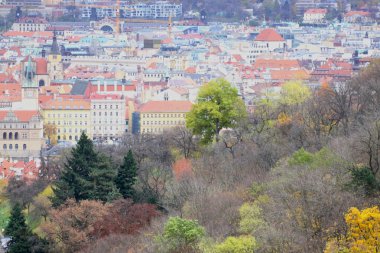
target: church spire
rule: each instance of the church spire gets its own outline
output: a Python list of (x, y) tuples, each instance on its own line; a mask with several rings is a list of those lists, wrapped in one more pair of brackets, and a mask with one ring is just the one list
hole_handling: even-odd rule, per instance
[(53, 41), (52, 44), (51, 49), (51, 53), (52, 55), (56, 55), (60, 54), (60, 51), (57, 40), (56, 31), (54, 31)]

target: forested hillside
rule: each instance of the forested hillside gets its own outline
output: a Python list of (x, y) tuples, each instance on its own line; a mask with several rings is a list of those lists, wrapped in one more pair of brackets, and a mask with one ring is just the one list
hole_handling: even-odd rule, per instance
[(33, 184), (11, 181), (3, 193), (14, 203), (5, 233), (13, 237), (9, 252), (113, 252), (166, 253), (189, 252), (210, 253), (283, 252), (316, 253), (361, 252), (371, 253), (380, 251), (380, 212), (379, 208), (380, 174), (380, 61), (374, 61), (369, 67), (347, 83), (324, 84), (319, 88), (312, 89), (299, 82), (291, 82), (284, 85), (281, 93), (269, 93), (255, 104), (252, 110), (247, 110), (235, 89), (226, 81), (221, 79), (210, 82), (200, 90), (197, 103), (187, 117), (187, 125), (159, 135), (126, 135), (121, 145), (96, 146), (83, 134), (78, 145), (63, 158), (50, 160), (43, 167), (41, 180)]

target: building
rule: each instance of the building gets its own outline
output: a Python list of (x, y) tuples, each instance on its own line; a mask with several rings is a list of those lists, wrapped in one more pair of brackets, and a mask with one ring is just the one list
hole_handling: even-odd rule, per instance
[(91, 119), (93, 130), (93, 140), (113, 140), (121, 138), (125, 132), (127, 128), (126, 121), (126, 101), (124, 95), (102, 94), (93, 94), (91, 97)]
[(81, 133), (83, 132), (90, 138), (92, 138), (91, 117), (90, 102), (89, 100), (68, 98), (64, 97), (58, 97), (55, 99), (49, 100), (41, 105), (42, 113), (44, 121), (45, 126), (53, 126), (54, 132), (50, 136), (46, 136), (46, 138), (49, 138), (53, 143), (57, 141), (69, 141), (73, 143), (79, 140)]
[(269, 28), (270, 29), (265, 29), (260, 32), (256, 37), (254, 40), (251, 48), (248, 55), (248, 60), (252, 63), (254, 62), (259, 55), (266, 54), (273, 52), (277, 49), (282, 49), (282, 50), (286, 48), (287, 44), (285, 40), (276, 30)]
[(184, 126), (186, 119), (186, 114), (190, 111), (192, 107), (192, 103), (188, 101), (151, 101), (144, 104), (139, 108), (140, 118), (140, 133), (162, 133), (165, 129), (169, 129), (178, 126)]
[(42, 0), (6, 0), (6, 4), (8, 5), (15, 6), (41, 6), (42, 2)]
[(49, 24), (45, 19), (38, 17), (23, 17), (25, 18), (21, 18), (12, 25), (12, 30), (17, 31), (23, 32), (26, 31), (34, 32), (37, 31), (45, 31)]
[[(121, 16), (127, 18), (147, 18), (156, 19), (173, 17), (174, 18), (178, 18), (182, 16), (182, 4), (177, 4), (166, 1), (158, 1), (151, 3), (140, 3), (127, 5), (123, 5), (124, 8), (121, 8)], [(97, 7), (85, 6), (81, 8), (81, 13), (83, 18), (90, 18), (94, 10), (95, 10), (97, 18), (116, 17), (116, 8), (114, 8), (114, 3), (111, 3), (109, 8), (105, 5), (101, 7)]]
[(372, 17), (371, 19), (371, 15), (369, 12), (361, 11), (348, 11), (344, 16), (344, 21), (350, 23), (368, 23), (373, 21)]
[(324, 22), (326, 17), (327, 11), (326, 9), (309, 9), (304, 13), (303, 22), (303, 23), (308, 24), (320, 24)]
[(0, 141), (0, 156), (15, 159), (22, 159), (27, 160), (31, 157), (39, 157), (41, 149), (43, 145), (43, 124), (39, 111), (14, 111), (10, 110), (8, 111), (0, 111)]
[(55, 33), (54, 32), (53, 40), (51, 48), (50, 53), (48, 56), (48, 67), (49, 79), (52, 80), (63, 79), (63, 66), (62, 55), (61, 55), (59, 46), (57, 42), (57, 38)]

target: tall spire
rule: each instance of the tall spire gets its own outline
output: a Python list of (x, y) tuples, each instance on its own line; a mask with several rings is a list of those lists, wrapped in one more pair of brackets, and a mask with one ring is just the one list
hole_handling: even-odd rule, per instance
[(52, 44), (51, 49), (51, 53), (52, 55), (56, 55), (60, 54), (60, 50), (57, 42), (56, 31), (54, 31), (53, 41)]

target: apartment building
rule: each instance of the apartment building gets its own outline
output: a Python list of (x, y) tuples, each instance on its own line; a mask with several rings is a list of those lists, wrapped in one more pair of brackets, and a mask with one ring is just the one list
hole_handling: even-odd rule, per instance
[[(182, 4), (177, 4), (171, 3), (167, 1), (158, 1), (153, 3), (141, 3), (128, 5), (128, 4), (122, 5), (121, 12), (121, 16), (127, 18), (148, 18), (155, 19), (172, 17), (174, 18), (182, 16)], [(95, 9), (98, 18), (111, 17), (116, 17), (116, 13), (117, 11), (113, 3), (107, 2), (109, 3), (105, 4), (100, 8), (94, 8), (90, 6), (87, 7), (85, 6), (81, 8), (82, 16), (84, 18), (91, 18), (92, 9)], [(109, 8), (106, 6), (109, 5)]]
[(8, 157), (14, 159), (22, 159), (27, 160), (31, 157), (39, 157), (41, 149), (43, 145), (43, 124), (39, 111), (15, 111), (9, 110), (7, 111), (0, 111), (0, 157)]
[(188, 101), (151, 101), (144, 104), (139, 108), (140, 118), (140, 133), (161, 133), (165, 130), (178, 126), (184, 126), (186, 122), (186, 114), (190, 111), (192, 107), (192, 103)]
[(92, 131), (94, 140), (113, 140), (121, 138), (125, 132), (127, 127), (125, 119), (126, 117), (126, 103), (124, 95), (106, 94), (95, 94), (91, 96), (91, 122), (93, 129)]
[(51, 125), (55, 126), (56, 131), (54, 135), (51, 136), (52, 142), (59, 141), (69, 141), (74, 142), (78, 141), (82, 132), (83, 132), (90, 138), (92, 138), (92, 128), (90, 123), (91, 115), (91, 105), (89, 100), (85, 100), (82, 98), (78, 99), (60, 97), (48, 101), (41, 105), (42, 113), (45, 125)]

